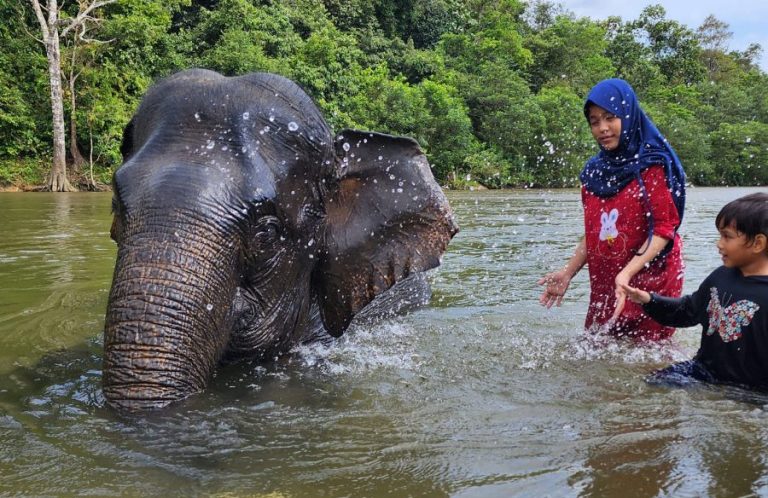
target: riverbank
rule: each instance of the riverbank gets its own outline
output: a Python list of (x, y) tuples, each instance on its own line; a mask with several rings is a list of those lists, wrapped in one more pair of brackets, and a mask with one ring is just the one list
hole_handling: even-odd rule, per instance
[[(24, 184), (20, 185), (0, 185), (0, 193), (36, 192), (46, 192), (47, 190), (44, 185), (27, 185)], [(95, 186), (89, 185), (84, 188), (79, 186), (77, 192), (102, 192), (111, 191), (110, 185), (98, 184)]]
[[(0, 160), (0, 192), (42, 192), (47, 191), (47, 178), (50, 172), (51, 160), (47, 158), (22, 158), (13, 160)], [(110, 190), (113, 168), (89, 168), (87, 164), (83, 165), (79, 168), (75, 168), (69, 163), (66, 168), (70, 184), (80, 191), (93, 191), (97, 192)]]

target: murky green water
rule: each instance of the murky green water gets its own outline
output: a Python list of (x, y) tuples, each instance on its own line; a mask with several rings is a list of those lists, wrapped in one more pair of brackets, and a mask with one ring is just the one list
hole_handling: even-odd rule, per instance
[[(538, 305), (538, 277), (566, 260), (581, 228), (578, 192), (518, 192), (450, 193), (461, 227), (433, 280), (433, 307), (377, 326), (355, 329), (331, 348), (307, 348), (280, 365), (239, 364), (220, 371), (207, 391), (163, 413), (124, 418), (103, 407), (100, 391), (102, 327), (115, 250), (108, 236), (110, 194), (0, 194), (0, 496), (196, 496), (375, 497), (429, 496), (484, 497), (511, 496), (768, 496), (768, 397), (724, 387), (671, 389), (647, 386), (642, 379), (649, 370), (693, 355), (698, 341), (698, 329), (681, 330), (670, 344), (644, 349), (613, 341), (599, 346), (583, 339), (582, 327), (587, 297), (586, 273), (576, 278), (564, 307), (547, 312)], [(755, 189), (691, 189), (684, 228), (688, 292), (719, 262), (715, 247), (714, 215), (725, 202)]]

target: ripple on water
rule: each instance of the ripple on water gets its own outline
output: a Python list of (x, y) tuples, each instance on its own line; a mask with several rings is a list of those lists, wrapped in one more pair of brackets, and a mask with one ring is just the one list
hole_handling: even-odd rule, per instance
[[(433, 306), (404, 317), (354, 328), (334, 344), (303, 347), (276, 362), (259, 365), (246, 362), (220, 368), (205, 391), (161, 412), (128, 417), (104, 408), (100, 390), (101, 345), (87, 338), (100, 335), (115, 250), (107, 235), (109, 196), (104, 196), (104, 215), (89, 217), (86, 223), (68, 221), (66, 208), (20, 219), (13, 237), (0, 238), (0, 258), (25, 258), (1, 265), (0, 278), (14, 285), (0, 291), (0, 354), (6, 359), (0, 379), (0, 494), (56, 495), (69, 488), (96, 495), (174, 495), (282, 493), (292, 496), (339, 496), (619, 496), (631, 489), (648, 496), (766, 495), (767, 397), (730, 386), (698, 385), (684, 390), (645, 384), (645, 376), (655, 368), (691, 357), (698, 344), (698, 329), (681, 331), (670, 342), (647, 346), (584, 335), (582, 328), (588, 295), (587, 275), (577, 277), (562, 308), (545, 310), (538, 305), (538, 277), (565, 260), (580, 231), (578, 191), (548, 192), (449, 193), (462, 227), (432, 279)], [(717, 203), (706, 193), (691, 192), (686, 220), (687, 289), (699, 282), (718, 261), (707, 239), (718, 204), (743, 192), (717, 188)], [(74, 238), (36, 239), (32, 226), (54, 233), (76, 233)], [(78, 348), (75, 354), (41, 355), (45, 350)], [(85, 198), (56, 196), (55, 202)]]

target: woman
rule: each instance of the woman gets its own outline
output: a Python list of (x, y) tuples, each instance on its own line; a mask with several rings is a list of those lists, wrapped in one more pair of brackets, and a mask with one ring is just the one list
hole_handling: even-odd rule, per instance
[(545, 306), (560, 305), (571, 280), (585, 264), (589, 265), (590, 299), (585, 325), (588, 330), (601, 330), (616, 336), (629, 336), (644, 340), (661, 340), (673, 335), (674, 328), (660, 325), (643, 312), (642, 307), (627, 300), (624, 284), (669, 296), (680, 296), (683, 283), (682, 241), (677, 232), (683, 217), (685, 201), (685, 174), (676, 153), (643, 111), (631, 86), (622, 79), (610, 79), (599, 82), (590, 92), (584, 105), (584, 112), (600, 151), (588, 161), (580, 175), (585, 226), (585, 234), (564, 269), (545, 275), (538, 283), (546, 286), (539, 301)]

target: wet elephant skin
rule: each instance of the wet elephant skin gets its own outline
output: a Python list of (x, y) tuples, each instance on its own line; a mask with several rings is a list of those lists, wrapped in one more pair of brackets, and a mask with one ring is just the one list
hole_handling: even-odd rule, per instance
[[(302, 342), (340, 336), (354, 318), (377, 296), (435, 266), (458, 228), (444, 195), (432, 176), (424, 153), (413, 139), (347, 129), (334, 135), (312, 100), (294, 82), (273, 74), (259, 73), (230, 78), (207, 70), (187, 70), (159, 82), (148, 91), (123, 134), (123, 163), (114, 175), (112, 239), (119, 245), (105, 323), (103, 391), (109, 405), (122, 410), (156, 409), (202, 390), (219, 362), (245, 358), (272, 360)], [(392, 306), (392, 300), (377, 300)]]

